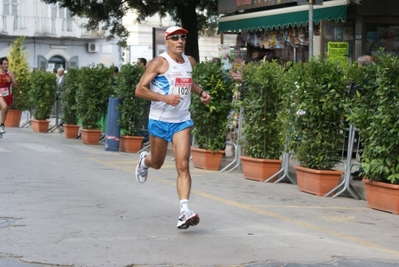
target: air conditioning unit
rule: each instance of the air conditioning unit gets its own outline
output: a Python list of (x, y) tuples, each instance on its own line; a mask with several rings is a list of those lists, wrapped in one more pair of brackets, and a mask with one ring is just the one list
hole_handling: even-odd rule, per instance
[(99, 45), (95, 43), (88, 43), (88, 47), (87, 48), (89, 53), (94, 53), (99, 51)]

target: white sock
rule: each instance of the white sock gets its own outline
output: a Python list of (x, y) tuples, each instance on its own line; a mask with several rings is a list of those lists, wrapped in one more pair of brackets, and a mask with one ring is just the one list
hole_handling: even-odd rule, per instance
[(141, 161), (140, 163), (141, 167), (148, 169), (146, 168), (148, 168), (145, 163), (145, 156)]
[(183, 199), (181, 200), (180, 201), (180, 213), (184, 211), (187, 211), (188, 209), (188, 204), (189, 200), (187, 199)]

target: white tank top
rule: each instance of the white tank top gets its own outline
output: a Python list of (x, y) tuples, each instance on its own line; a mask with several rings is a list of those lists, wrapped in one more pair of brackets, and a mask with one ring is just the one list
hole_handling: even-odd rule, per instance
[(184, 63), (180, 64), (176, 62), (165, 52), (159, 55), (167, 60), (169, 67), (166, 72), (155, 77), (150, 84), (150, 90), (157, 93), (165, 95), (174, 94), (179, 94), (182, 100), (177, 106), (169, 105), (161, 101), (152, 101), (151, 104), (149, 116), (150, 119), (173, 123), (180, 123), (191, 119), (191, 117), (189, 109), (191, 101), (192, 73), (192, 67), (188, 57), (183, 54)]

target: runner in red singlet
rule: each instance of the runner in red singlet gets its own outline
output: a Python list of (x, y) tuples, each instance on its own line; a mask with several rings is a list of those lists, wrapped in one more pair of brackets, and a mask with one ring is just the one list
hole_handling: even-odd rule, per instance
[(6, 121), (7, 114), (13, 101), (13, 97), (12, 88), (18, 88), (18, 86), (14, 73), (8, 70), (8, 60), (5, 56), (0, 59), (0, 105), (1, 109), (0, 124), (0, 134), (5, 133), (5, 129), (4, 125), (5, 119)]

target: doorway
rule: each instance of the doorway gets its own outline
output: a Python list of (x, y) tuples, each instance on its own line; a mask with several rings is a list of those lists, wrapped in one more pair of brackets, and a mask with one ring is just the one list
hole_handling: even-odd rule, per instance
[(64, 68), (65, 70), (66, 62), (65, 64), (65, 59), (60, 56), (54, 56), (50, 58), (48, 62), (48, 68), (51, 69), (56, 72), (57, 69), (60, 68)]

